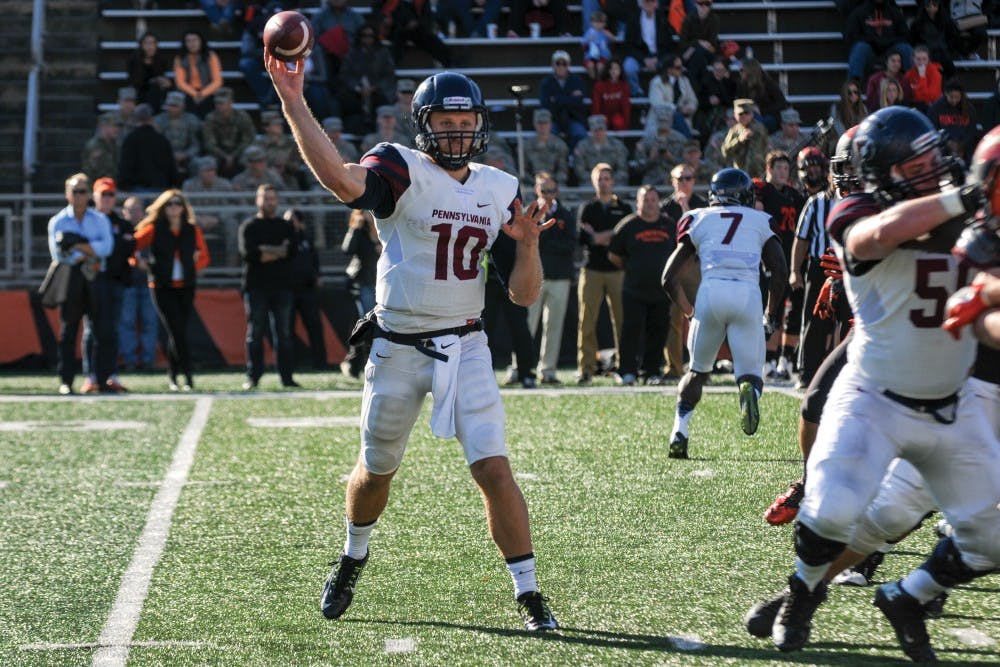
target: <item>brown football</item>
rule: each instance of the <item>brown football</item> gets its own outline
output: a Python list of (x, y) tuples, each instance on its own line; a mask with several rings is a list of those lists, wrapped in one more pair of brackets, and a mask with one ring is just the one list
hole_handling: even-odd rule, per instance
[(299, 12), (290, 10), (280, 12), (271, 17), (266, 23), (263, 36), (265, 46), (272, 55), (281, 61), (292, 62), (308, 58), (312, 50), (315, 38), (314, 31), (308, 19)]

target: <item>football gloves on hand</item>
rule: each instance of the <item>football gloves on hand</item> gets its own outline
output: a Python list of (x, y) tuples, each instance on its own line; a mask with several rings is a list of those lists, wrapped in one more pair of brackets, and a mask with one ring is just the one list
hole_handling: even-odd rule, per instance
[(1000, 225), (996, 219), (979, 220), (964, 229), (952, 250), (953, 254), (977, 268), (996, 266), (1000, 263)]
[(843, 268), (839, 260), (832, 247), (826, 249), (820, 260), (820, 266), (824, 269), (824, 274), (827, 278), (840, 279), (843, 277)]
[(957, 340), (961, 335), (961, 329), (970, 324), (989, 306), (981, 295), (985, 284), (979, 283), (961, 288), (950, 297), (946, 304), (947, 319), (942, 326), (947, 331)]

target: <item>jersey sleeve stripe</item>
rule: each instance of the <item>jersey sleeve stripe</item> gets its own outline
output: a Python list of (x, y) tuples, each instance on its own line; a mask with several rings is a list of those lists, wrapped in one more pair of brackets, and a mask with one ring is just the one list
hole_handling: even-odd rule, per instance
[(411, 180), (407, 163), (397, 150), (386, 142), (375, 147), (361, 159), (360, 164), (382, 177), (390, 186), (394, 199), (397, 201), (411, 184)]

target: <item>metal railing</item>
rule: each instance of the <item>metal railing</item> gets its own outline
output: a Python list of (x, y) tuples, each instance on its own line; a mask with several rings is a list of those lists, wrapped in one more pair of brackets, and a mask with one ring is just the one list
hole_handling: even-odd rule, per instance
[(24, 189), (25, 193), (30, 193), (32, 180), (37, 162), (37, 144), (39, 125), (40, 74), (44, 66), (44, 50), (43, 38), (45, 26), (45, 0), (33, 0), (33, 9), (30, 40), (31, 48), (32, 66), (27, 78), (24, 130), (24, 141), (22, 155)]

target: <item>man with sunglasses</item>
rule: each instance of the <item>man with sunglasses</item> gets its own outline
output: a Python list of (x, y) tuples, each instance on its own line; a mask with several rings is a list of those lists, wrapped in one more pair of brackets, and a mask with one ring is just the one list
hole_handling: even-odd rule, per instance
[(69, 395), (75, 393), (72, 386), (75, 373), (75, 346), (77, 333), (83, 316), (87, 315), (94, 324), (94, 356), (96, 360), (96, 379), (99, 391), (106, 389), (113, 362), (111, 357), (108, 282), (104, 272), (106, 259), (112, 252), (114, 241), (110, 222), (104, 214), (89, 206), (91, 191), (89, 178), (81, 172), (69, 177), (65, 183), (65, 197), (69, 205), (51, 218), (48, 224), (48, 245), (53, 261), (71, 265), (72, 269), (65, 298), (60, 305), (60, 324), (57, 371), (61, 381), (58, 394)]

